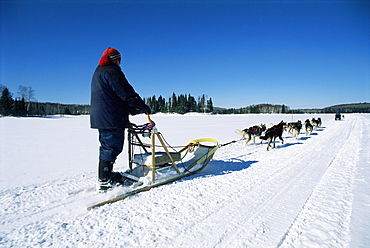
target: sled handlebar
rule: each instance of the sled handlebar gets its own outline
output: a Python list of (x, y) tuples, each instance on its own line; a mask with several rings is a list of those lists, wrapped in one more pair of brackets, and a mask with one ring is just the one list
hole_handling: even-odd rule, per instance
[(151, 119), (149, 114), (147, 114), (147, 118), (149, 123), (153, 123), (153, 121)]

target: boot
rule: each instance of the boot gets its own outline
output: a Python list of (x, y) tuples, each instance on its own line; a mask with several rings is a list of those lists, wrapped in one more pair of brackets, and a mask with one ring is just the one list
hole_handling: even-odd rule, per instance
[(100, 181), (106, 181), (110, 179), (111, 179), (112, 175), (113, 164), (114, 162), (107, 161), (101, 160), (99, 160), (99, 162), (98, 177)]
[(107, 192), (107, 191), (112, 189), (114, 186), (123, 185), (125, 179), (120, 172), (112, 172), (114, 162), (105, 161), (103, 160), (99, 160), (98, 178), (97, 189), (98, 191), (102, 193)]
[(96, 187), (97, 187), (97, 191), (101, 193), (107, 192), (109, 190), (113, 187), (111, 180), (113, 166), (113, 162), (106, 161), (102, 160), (99, 160), (98, 173), (98, 181)]

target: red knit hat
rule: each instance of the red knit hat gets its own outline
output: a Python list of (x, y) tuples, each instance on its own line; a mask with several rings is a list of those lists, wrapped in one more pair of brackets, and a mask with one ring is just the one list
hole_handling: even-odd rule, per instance
[(102, 66), (108, 65), (113, 61), (121, 58), (121, 56), (117, 49), (112, 48), (108, 47), (103, 53), (102, 57), (100, 58), (99, 65)]

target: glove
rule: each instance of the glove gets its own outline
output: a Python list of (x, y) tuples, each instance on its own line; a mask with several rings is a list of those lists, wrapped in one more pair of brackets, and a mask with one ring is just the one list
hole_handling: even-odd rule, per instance
[(132, 115), (136, 115), (141, 113), (139, 109), (134, 107), (130, 107), (129, 110), (129, 114)]
[(141, 112), (145, 113), (146, 114), (151, 114), (151, 110), (149, 106), (145, 105), (141, 108)]
[(132, 115), (136, 115), (141, 113), (150, 114), (151, 114), (151, 110), (149, 106), (145, 105), (141, 106), (140, 108), (132, 107), (129, 108), (129, 113)]

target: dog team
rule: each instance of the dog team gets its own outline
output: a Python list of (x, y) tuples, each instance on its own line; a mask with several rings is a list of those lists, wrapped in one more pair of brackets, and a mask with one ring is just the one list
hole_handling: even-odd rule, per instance
[[(271, 127), (266, 130), (266, 125), (264, 124), (254, 126), (240, 130), (234, 131), (238, 134), (242, 135), (244, 140), (246, 140), (246, 146), (253, 137), (253, 142), (255, 145), (255, 138), (257, 137), (261, 140), (267, 140), (267, 152), (271, 146), (271, 143), (273, 143), (273, 148), (275, 148), (275, 141), (278, 137), (284, 145), (284, 141), (282, 137), (284, 130), (291, 134), (297, 140), (303, 126), (300, 120), (296, 121), (298, 122), (293, 122), (287, 123), (283, 121), (276, 125), (272, 124), (271, 123)], [(306, 132), (306, 136), (311, 135), (313, 130), (317, 130), (317, 128), (321, 127), (322, 123), (320, 116), (318, 119), (312, 118), (311, 120), (307, 119), (304, 123), (305, 130)]]

